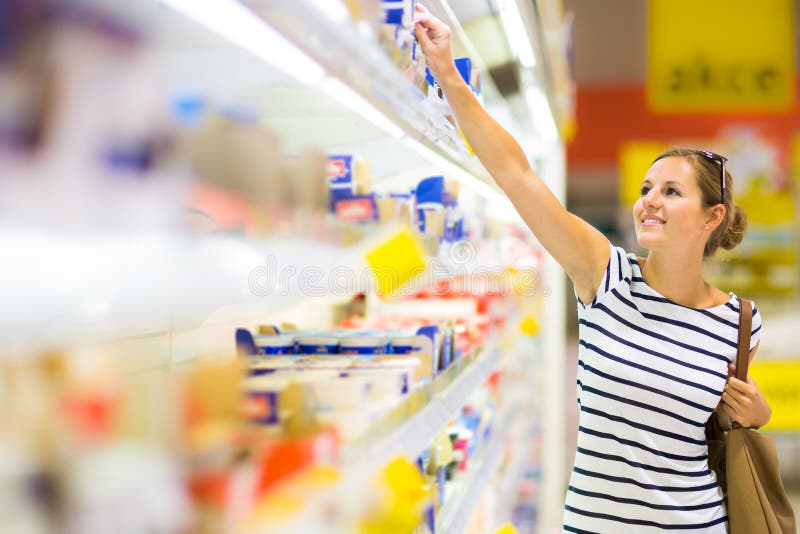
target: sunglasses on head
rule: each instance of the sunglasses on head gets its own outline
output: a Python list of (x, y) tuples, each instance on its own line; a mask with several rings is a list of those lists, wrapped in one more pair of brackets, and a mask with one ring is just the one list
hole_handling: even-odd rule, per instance
[(720, 164), (721, 203), (724, 204), (726, 196), (725, 167), (727, 158), (713, 152), (700, 150), (696, 150), (694, 153), (709, 160)]

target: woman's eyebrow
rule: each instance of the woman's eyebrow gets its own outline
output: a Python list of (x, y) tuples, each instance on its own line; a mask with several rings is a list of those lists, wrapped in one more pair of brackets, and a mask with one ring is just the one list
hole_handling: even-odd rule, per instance
[[(664, 182), (663, 181), (663, 185), (671, 185), (684, 186), (683, 182), (673, 180), (669, 180)], [(648, 184), (652, 184), (651, 180), (647, 179), (646, 179), (642, 181), (642, 185)]]

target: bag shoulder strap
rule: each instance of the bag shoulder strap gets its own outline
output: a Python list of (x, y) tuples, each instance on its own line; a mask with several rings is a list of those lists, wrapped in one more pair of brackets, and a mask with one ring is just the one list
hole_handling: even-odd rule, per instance
[(737, 349), (736, 378), (746, 382), (749, 363), (749, 352), (752, 324), (752, 301), (739, 297), (740, 308), (739, 315), (739, 323)]

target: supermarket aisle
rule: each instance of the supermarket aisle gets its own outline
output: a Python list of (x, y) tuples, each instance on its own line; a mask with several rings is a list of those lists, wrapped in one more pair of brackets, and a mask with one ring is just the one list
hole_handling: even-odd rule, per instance
[[(0, 79), (13, 82), (0, 93), (0, 168), (15, 169), (0, 185), (0, 248), (8, 257), (0, 272), (0, 398), (0, 504), (3, 532), (111, 532), (122, 523), (129, 532), (295, 532), (332, 534), (358, 532), (491, 532), (519, 516), (519, 534), (534, 533), (542, 484), (540, 390), (533, 388), (543, 346), (560, 346), (562, 328), (544, 329), (538, 295), (550, 282), (536, 273), (544, 254), (463, 141), (413, 39), (413, 2), (285, 2), (277, 8), (233, 0), (109, 3), (103, 0), (11, 0), (0, 7)], [(511, 110), (476, 56), (457, 60), (462, 79), (486, 105), (512, 118)], [(551, 183), (564, 184), (562, 141), (546, 133), (537, 117), (527, 144), (555, 147), (537, 158)], [(533, 75), (518, 87), (545, 93), (544, 81)], [(452, 13), (444, 0), (438, 11)]]

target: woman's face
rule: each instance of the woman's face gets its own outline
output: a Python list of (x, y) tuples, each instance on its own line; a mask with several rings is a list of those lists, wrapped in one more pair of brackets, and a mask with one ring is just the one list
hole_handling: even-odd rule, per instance
[(641, 188), (640, 196), (632, 208), (636, 234), (639, 245), (649, 250), (668, 250), (678, 248), (697, 247), (701, 254), (709, 233), (705, 229), (707, 217), (702, 205), (702, 194), (697, 182), (694, 169), (685, 158), (677, 157), (666, 157), (655, 162), (646, 173)]

